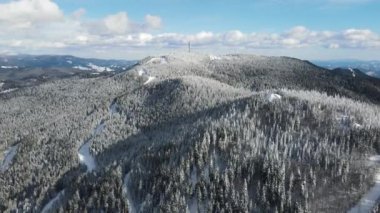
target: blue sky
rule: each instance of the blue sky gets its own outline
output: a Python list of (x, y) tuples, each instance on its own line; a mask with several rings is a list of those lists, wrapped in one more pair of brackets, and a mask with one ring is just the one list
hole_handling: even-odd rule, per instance
[(380, 0), (202, 0), (56, 0), (0, 0), (0, 28), (7, 29), (0, 33), (0, 53), (63, 54), (71, 54), (87, 57), (112, 58), (140, 58), (149, 55), (166, 54), (170, 52), (183, 51), (189, 41), (193, 43), (193, 50), (211, 54), (247, 53), (269, 55), (284, 55), (308, 59), (371, 59), (380, 60), (380, 25), (379, 21)]
[(300, 25), (315, 29), (324, 30), (328, 29), (333, 30), (342, 30), (348, 28), (370, 28), (374, 30), (379, 30), (380, 24), (375, 20), (379, 19), (380, 7), (380, 1), (356, 0), (285, 0), (169, 0), (138, 0), (122, 1), (118, 0), (114, 1), (94, 0), (62, 0), (57, 2), (65, 12), (70, 13), (80, 8), (85, 8), (89, 18), (100, 18), (110, 14), (122, 11), (127, 11), (129, 16), (137, 20), (142, 20), (146, 14), (152, 14), (159, 15), (165, 22), (164, 30), (188, 33), (198, 32), (202, 30), (220, 32), (236, 29), (247, 32), (256, 31), (283, 31), (292, 27)]

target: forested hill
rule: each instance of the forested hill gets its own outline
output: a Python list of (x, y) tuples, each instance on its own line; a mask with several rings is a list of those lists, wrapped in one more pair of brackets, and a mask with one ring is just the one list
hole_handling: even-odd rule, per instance
[(97, 59), (81, 58), (68, 55), (0, 55), (0, 92), (5, 90), (22, 88), (25, 87), (38, 85), (50, 81), (67, 78), (90, 78), (102, 76), (109, 76), (115, 73), (124, 72), (136, 63), (136, 61), (130, 60), (107, 60)]
[(0, 152), (0, 200), (0, 211), (5, 212), (139, 212), (345, 212), (355, 205), (363, 194), (372, 186), (376, 165), (367, 162), (368, 156), (377, 154), (380, 150), (380, 80), (360, 74), (358, 70), (349, 70), (350, 76), (345, 72), (334, 72), (297, 59), (282, 57), (267, 57), (247, 55), (230, 55), (222, 56), (191, 54), (177, 54), (165, 56), (146, 58), (127, 71), (111, 76), (63, 79), (0, 94)]

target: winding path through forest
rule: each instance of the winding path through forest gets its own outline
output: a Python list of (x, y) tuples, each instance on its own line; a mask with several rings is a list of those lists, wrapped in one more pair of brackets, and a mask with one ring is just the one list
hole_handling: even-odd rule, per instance
[[(378, 168), (376, 173), (375, 176), (375, 184), (361, 199), (355, 206), (348, 211), (348, 213), (370, 213), (377, 203), (377, 201), (380, 197), (380, 168)], [(380, 164), (380, 155), (376, 155), (369, 158), (369, 161), (375, 163)]]
[(16, 154), (18, 146), (19, 145), (15, 145), (8, 148), (4, 153), (4, 158), (1, 163), (1, 160), (0, 163), (0, 172), (5, 172), (3, 171), (7, 170)]

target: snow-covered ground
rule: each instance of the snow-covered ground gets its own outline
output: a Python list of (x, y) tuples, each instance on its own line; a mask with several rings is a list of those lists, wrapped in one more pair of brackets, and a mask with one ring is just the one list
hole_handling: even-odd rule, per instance
[(283, 97), (281, 95), (272, 93), (272, 95), (271, 93), (268, 97), (268, 100), (271, 102), (275, 100), (279, 100)]
[[(90, 63), (86, 66), (75, 66), (72, 68), (77, 69), (87, 71), (93, 70), (99, 73), (102, 72), (110, 72), (114, 71), (114, 70), (108, 67), (104, 67), (95, 65), (95, 64)], [(92, 74), (94, 74), (93, 72)]]
[(55, 204), (60, 200), (62, 196), (64, 196), (65, 191), (63, 190), (61, 191), (52, 199), (45, 205), (41, 212), (41, 213), (45, 213), (50, 212), (53, 210)]
[(4, 156), (5, 156), (0, 166), (0, 172), (5, 172), (3, 171), (7, 170), (11, 163), (13, 158), (14, 158), (17, 152), (18, 145), (17, 147), (17, 145), (15, 146), (10, 147), (4, 152)]
[(145, 84), (144, 85), (148, 84), (155, 80), (157, 78), (153, 76), (149, 76), (147, 81), (143, 83)]
[(11, 88), (13, 89), (9, 89), (2, 91), (0, 91), (0, 94), (3, 94), (12, 92), (17, 90), (19, 88)]
[(358, 129), (362, 128), (362, 125), (358, 123), (354, 122), (353, 127)]
[(368, 71), (370, 72), (366, 72), (367, 75), (375, 77), (376, 76), (376, 72), (372, 71)]
[(131, 198), (132, 196), (130, 192), (130, 173), (132, 172), (128, 172), (125, 176), (124, 178), (123, 191), (125, 195), (127, 200), (128, 210), (129, 213), (137, 213), (135, 205), (132, 199)]
[(141, 76), (142, 76), (147, 74), (147, 70), (143, 68), (139, 70), (138, 71), (138, 75)]
[(195, 167), (191, 172), (190, 175), (190, 181), (193, 187), (195, 187), (196, 183), (197, 185), (198, 180), (197, 171)]
[(198, 209), (198, 200), (195, 198), (194, 198), (189, 201), (188, 202), (187, 208), (186, 211), (188, 213), (195, 213), (199, 212)]
[(104, 130), (105, 126), (105, 124), (102, 120), (95, 128), (93, 133), (93, 137), (94, 136), (100, 133)]
[(96, 64), (89, 63), (88, 66), (89, 67), (92, 69), (97, 71), (98, 72), (102, 72), (106, 71), (109, 72), (114, 71), (114, 70), (108, 67), (104, 67), (95, 65)]
[[(361, 199), (357, 204), (357, 205), (352, 208), (347, 212), (349, 213), (370, 213), (375, 206), (377, 202), (377, 201), (380, 197), (380, 169), (379, 167), (375, 176), (375, 184)], [(371, 156), (369, 159), (370, 162), (375, 163), (380, 163), (380, 155), (376, 155), (378, 156)]]
[(149, 70), (148, 70), (144, 68), (140, 68), (142, 69), (137, 70), (137, 74), (141, 77), (148, 77), (148, 78), (144, 83), (144, 85), (148, 84), (155, 80), (157, 78), (153, 76), (150, 76), (149, 74)]
[(0, 82), (0, 89), (3, 87), (4, 83), (2, 82)]
[(2, 69), (16, 69), (19, 67), (17, 66), (1, 66)]
[(96, 169), (96, 163), (95, 158), (91, 155), (90, 150), (90, 145), (91, 147), (93, 137), (103, 131), (105, 127), (105, 124), (102, 120), (94, 129), (92, 134), (90, 138), (81, 146), (78, 152), (78, 156), (80, 161), (80, 163), (85, 164), (87, 167), (87, 172), (90, 172)]
[(90, 68), (82, 66), (74, 66), (73, 68), (75, 69), (88, 71), (91, 70)]
[(87, 172), (89, 172), (93, 171), (96, 167), (96, 163), (94, 158), (91, 154), (90, 152), (90, 148), (92, 141), (91, 139), (88, 141), (79, 149), (78, 154), (80, 162), (86, 165), (87, 167)]
[(209, 57), (211, 61), (220, 60), (222, 60), (222, 57), (213, 55), (210, 55)]
[(166, 58), (167, 57), (155, 57), (153, 58), (152, 58), (148, 61), (145, 63), (150, 64), (167, 64), (168, 62)]
[(348, 68), (350, 72), (351, 72), (353, 77), (356, 77), (355, 72), (352, 68)]
[(111, 118), (113, 114), (114, 115), (116, 113), (118, 113), (117, 108), (118, 106), (116, 102), (114, 102), (110, 105), (109, 110), (109, 115)]
[(70, 64), (74, 63), (70, 60), (65, 61)]

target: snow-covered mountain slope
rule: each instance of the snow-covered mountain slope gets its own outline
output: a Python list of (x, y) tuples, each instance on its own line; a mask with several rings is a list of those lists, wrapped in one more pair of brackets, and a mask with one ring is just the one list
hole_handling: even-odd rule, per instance
[(5, 55), (0, 55), (0, 81), (5, 83), (6, 89), (17, 87), (24, 87), (37, 85), (44, 82), (66, 78), (90, 78), (96, 76), (107, 76), (126, 71), (137, 62), (134, 61), (120, 60), (110, 60), (92, 59), (80, 58), (72, 56), (66, 56), (44, 55), (40, 56), (24, 55), (13, 55), (9, 56)]
[(350, 60), (328, 60), (326, 61), (313, 61), (317, 64), (323, 67), (330, 69), (334, 70), (332, 69), (342, 68), (346, 69), (350, 68), (357, 69), (366, 74), (370, 76), (380, 78), (380, 61), (370, 61)]
[(128, 211), (145, 212), (192, 212), (344, 212), (352, 208), (371, 186), (377, 165), (367, 164), (367, 157), (380, 152), (380, 117), (379, 96), (374, 95), (380, 88), (379, 81), (369, 77), (346, 75), (324, 69), (307, 62), (291, 58), (242, 55), (215, 56), (196, 54), (177, 54), (146, 58), (127, 71), (115, 75), (80, 79), (76, 78), (52, 81), (32, 87), (21, 88), (14, 92), (0, 95), (0, 154), (17, 144), (17, 152), (0, 175), (0, 211), (38, 212), (42, 210), (70, 212), (124, 212)]
[(81, 66), (91, 68), (94, 70), (101, 69), (102, 71), (105, 69), (111, 69), (126, 68), (135, 63), (135, 61), (121, 60), (111, 60), (97, 59), (81, 58), (73, 56), (67, 55), (0, 55), (0, 68), (3, 69), (31, 68), (71, 68), (77, 66)]

